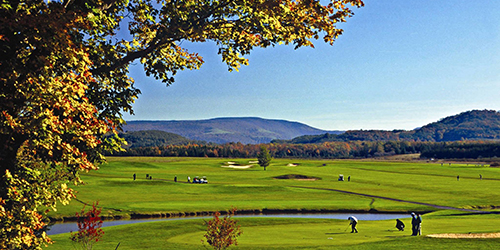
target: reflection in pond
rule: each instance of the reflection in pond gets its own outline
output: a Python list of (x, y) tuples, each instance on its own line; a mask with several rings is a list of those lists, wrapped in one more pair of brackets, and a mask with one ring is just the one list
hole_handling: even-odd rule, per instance
[[(307, 218), (330, 219), (346, 219), (350, 216), (354, 216), (360, 220), (385, 220), (409, 217), (409, 214), (368, 213), (328, 213), (326, 214), (272, 214), (266, 215), (262, 214), (250, 215), (237, 215), (233, 218), (259, 217), (288, 218)], [(104, 221), (102, 227), (149, 222), (171, 220), (181, 220), (204, 219), (213, 218), (210, 216), (206, 216), (200, 217), (185, 217), (171, 218), (149, 219), (136, 219), (124, 220)], [(50, 235), (70, 232), (73, 231), (78, 231), (77, 222), (68, 222), (66, 223), (57, 223), (50, 227), (46, 234)]]

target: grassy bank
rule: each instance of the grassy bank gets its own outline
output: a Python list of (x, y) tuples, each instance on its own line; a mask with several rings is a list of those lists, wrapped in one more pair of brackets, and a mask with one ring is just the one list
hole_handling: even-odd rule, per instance
[[(401, 232), (394, 228), (395, 221), (359, 221), (359, 234), (351, 234), (346, 220), (273, 218), (237, 218), (244, 233), (238, 239), (239, 244), (237, 249), (379, 249), (495, 249), (500, 246), (500, 239), (435, 239), (422, 236), (414, 237), (409, 236), (409, 230)], [(132, 249), (205, 249), (202, 241), (205, 230), (203, 220), (196, 219), (185, 221), (163, 221), (111, 227), (105, 229), (105, 234), (102, 242), (97, 243), (94, 249), (114, 249), (119, 242), (120, 244), (119, 250)], [(474, 215), (462, 216), (441, 213), (436, 215), (430, 214), (424, 216), (423, 229), (423, 234), (454, 233), (475, 233), (498, 232), (498, 223), (500, 219), (499, 215)], [(57, 242), (47, 249), (51, 250), (68, 249), (72, 247), (68, 234), (61, 234), (51, 237)], [(402, 219), (408, 227), (410, 224), (410, 218)]]

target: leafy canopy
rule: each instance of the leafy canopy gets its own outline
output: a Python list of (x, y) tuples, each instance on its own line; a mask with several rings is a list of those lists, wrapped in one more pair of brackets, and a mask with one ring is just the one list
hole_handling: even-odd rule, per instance
[(197, 69), (204, 63), (201, 56), (182, 47), (182, 42), (213, 42), (219, 47), (218, 52), (231, 71), (249, 63), (245, 57), (253, 48), (289, 44), (299, 47), (313, 47), (312, 41), (318, 38), (331, 45), (343, 31), (335, 26), (354, 14), (349, 6), (363, 6), (362, 0), (333, 0), (329, 2), (314, 0), (91, 0), (67, 0), (59, 1), (37, 0), (0, 0), (0, 142), (0, 249), (40, 249), (41, 245), (50, 241), (44, 231), (44, 208), (55, 209), (57, 201), (65, 205), (74, 195), (67, 183), (80, 183), (78, 172), (97, 169), (96, 165), (104, 160), (102, 152), (120, 148), (120, 140), (115, 136), (123, 121), (121, 112), (132, 112), (131, 106), (140, 91), (134, 87), (134, 81), (128, 76), (130, 63), (139, 60), (147, 74), (170, 85), (179, 70)]

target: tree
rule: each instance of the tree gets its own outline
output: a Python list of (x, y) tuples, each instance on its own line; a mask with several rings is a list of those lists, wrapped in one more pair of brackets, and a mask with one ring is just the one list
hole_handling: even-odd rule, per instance
[(237, 245), (237, 239), (242, 233), (242, 231), (238, 225), (236, 220), (232, 219), (232, 216), (234, 216), (237, 208), (232, 208), (221, 220), (220, 216), (220, 212), (215, 212), (212, 220), (206, 222), (207, 228), (206, 234), (204, 236), (208, 244), (214, 248), (218, 250), (222, 249), (226, 249), (232, 245)]
[(143, 65), (146, 73), (170, 85), (179, 70), (198, 69), (203, 63), (203, 58), (195, 52), (189, 52), (181, 46), (184, 42), (214, 42), (219, 48), (218, 53), (231, 71), (249, 63), (244, 57), (255, 47), (263, 48), (280, 44), (292, 44), (296, 47), (313, 47), (313, 40), (322, 38), (324, 42), (332, 44), (343, 31), (335, 25), (354, 15), (349, 6), (363, 6), (362, 0), (332, 0), (326, 7), (318, 0), (105, 0), (67, 0), (55, 1), (33, 0), (3, 0), (0, 4), (0, 142), (0, 249), (40, 249), (41, 245), (50, 241), (44, 231), (45, 208), (55, 210), (57, 202), (67, 204), (74, 195), (68, 183), (80, 184), (79, 172), (96, 169), (104, 159), (102, 152), (120, 150), (121, 140), (116, 136), (123, 123), (122, 112), (132, 113), (132, 104), (140, 92), (128, 74), (128, 66), (137, 60)]
[(99, 202), (92, 203), (92, 208), (85, 212), (85, 205), (82, 209), (80, 213), (76, 213), (78, 228), (80, 229), (75, 233), (71, 232), (71, 236), (70, 239), (74, 242), (80, 245), (83, 250), (88, 250), (92, 249), (93, 245), (101, 239), (104, 233), (105, 232), (101, 229), (103, 221), (100, 216), (102, 209), (97, 207)]
[(272, 159), (270, 155), (269, 151), (263, 144), (260, 148), (260, 151), (257, 156), (258, 160), (258, 163), (262, 168), (263, 166), (265, 171), (266, 169), (266, 167), (269, 166), (270, 163)]

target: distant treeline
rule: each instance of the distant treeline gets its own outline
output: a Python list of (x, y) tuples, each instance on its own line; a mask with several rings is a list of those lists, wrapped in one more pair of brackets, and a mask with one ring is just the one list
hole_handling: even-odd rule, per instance
[[(468, 158), (487, 158), (500, 157), (500, 142), (482, 141), (440, 142), (413, 142), (401, 141), (367, 142), (354, 141), (352, 142), (327, 142), (319, 144), (266, 144), (273, 158), (310, 158), (333, 159), (366, 158), (404, 154), (421, 153), (421, 157), (426, 158), (451, 159)], [(181, 145), (174, 145), (154, 147), (141, 147), (124, 149), (126, 151), (112, 154), (122, 156), (163, 156), (208, 157), (241, 158), (256, 158), (259, 151), (260, 145), (253, 144), (229, 143), (224, 145), (215, 144), (201, 145), (197, 144)]]
[(435, 143), (430, 149), (422, 151), (421, 157), (427, 158), (450, 159), (455, 159), (466, 158), (470, 159), (491, 158), (495, 158), (500, 157), (500, 142), (484, 141), (474, 141), (472, 142), (468, 141), (464, 142), (463, 141), (459, 142)]

